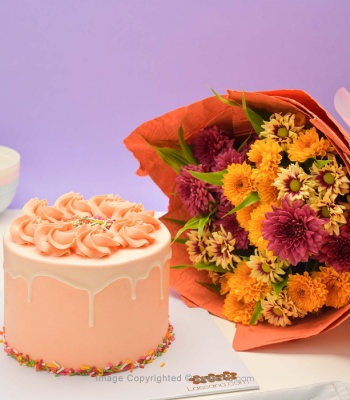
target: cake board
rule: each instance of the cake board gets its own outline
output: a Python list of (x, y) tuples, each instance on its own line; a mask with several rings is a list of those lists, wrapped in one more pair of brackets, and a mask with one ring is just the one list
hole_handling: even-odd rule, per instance
[[(125, 372), (108, 376), (94, 378), (77, 376), (71, 377), (58, 377), (46, 372), (37, 372), (33, 369), (24, 366), (20, 367), (16, 361), (7, 357), (6, 352), (0, 351), (0, 390), (1, 398), (21, 399), (25, 397), (34, 397), (38, 400), (45, 399), (65, 399), (82, 398), (86, 400), (100, 398), (106, 396), (116, 396), (130, 400), (151, 400), (189, 398), (196, 396), (209, 395), (208, 400), (216, 394), (258, 389), (258, 385), (254, 378), (216, 325), (214, 321), (207, 311), (197, 308), (188, 308), (175, 291), (171, 291), (169, 300), (170, 316), (170, 321), (174, 327), (175, 339), (166, 353), (143, 368), (136, 369), (131, 373)], [(209, 373), (213, 375), (199, 384), (191, 380), (195, 376), (208, 377)], [(0, 292), (0, 321), (3, 322), (3, 292)], [(227, 372), (236, 374), (236, 379), (231, 379)], [(221, 380), (215, 379), (214, 375), (221, 375)]]

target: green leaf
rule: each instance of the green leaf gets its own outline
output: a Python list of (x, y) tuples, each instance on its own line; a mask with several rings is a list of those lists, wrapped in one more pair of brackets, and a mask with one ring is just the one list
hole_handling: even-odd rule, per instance
[(262, 126), (264, 121), (262, 117), (254, 111), (250, 109), (246, 106), (246, 102), (244, 92), (242, 92), (242, 106), (244, 110), (248, 120), (250, 121), (255, 132), (259, 135), (263, 130)]
[(192, 164), (197, 165), (198, 163), (196, 159), (194, 157), (192, 153), (191, 147), (185, 142), (184, 138), (184, 134), (183, 129), (181, 124), (178, 131), (178, 137), (179, 141), (183, 154), (186, 159), (188, 164)]
[(260, 199), (258, 192), (253, 192), (245, 198), (242, 202), (228, 213), (224, 216), (227, 216), (233, 214), (233, 213), (242, 209), (254, 203), (259, 201)]
[(214, 212), (213, 210), (213, 212), (206, 216), (199, 219), (198, 230), (198, 235), (199, 239), (201, 239), (204, 228), (206, 224), (207, 224)]
[(156, 146), (151, 143), (143, 136), (142, 137), (149, 146), (155, 150), (160, 158), (168, 165), (175, 170), (178, 175), (181, 167), (187, 165), (188, 163), (182, 149), (170, 148), (164, 147), (160, 147)]
[(230, 100), (228, 100), (224, 98), (215, 91), (214, 89), (210, 88), (211, 90), (218, 99), (222, 102), (226, 104), (231, 106), (235, 106), (242, 107), (242, 105), (234, 101)]
[(152, 146), (156, 151), (159, 157), (168, 165), (175, 170), (175, 171), (178, 175), (182, 166), (186, 166), (187, 165), (187, 161), (183, 154), (182, 150), (173, 149), (167, 148), (159, 148)]
[(198, 229), (199, 227), (199, 221), (200, 219), (196, 217), (193, 217), (178, 231), (174, 239), (175, 242), (181, 234), (185, 231), (189, 229)]
[(260, 317), (262, 313), (263, 309), (261, 305), (261, 301), (260, 300), (258, 301), (257, 302), (253, 312), (251, 319), (249, 323), (250, 325), (254, 325), (258, 320)]
[(319, 169), (320, 168), (321, 168), (326, 165), (330, 163), (331, 162), (333, 161), (331, 160), (319, 160), (315, 159), (315, 162)]
[(225, 269), (220, 266), (218, 266), (214, 263), (207, 264), (203, 262), (196, 263), (198, 264), (193, 265), (193, 267), (199, 270), (204, 270), (217, 272), (221, 273), (225, 273), (230, 272), (229, 270)]
[(188, 239), (182, 238), (176, 238), (175, 240), (175, 238), (171, 241), (174, 243), (182, 244), (186, 244), (186, 243)]
[(251, 134), (249, 134), (247, 138), (242, 143), (237, 150), (239, 152), (242, 150), (243, 146), (247, 143), (251, 136)]
[(317, 160), (316, 158), (312, 157), (310, 158), (308, 158), (304, 163), (306, 169), (310, 169), (314, 163), (316, 164), (318, 168), (321, 168), (326, 165), (332, 162), (332, 160)]
[(198, 217), (194, 217), (189, 220), (177, 233), (174, 239), (173, 238), (173, 242), (178, 240), (179, 237), (184, 231), (189, 230), (198, 230), (198, 234), (199, 238), (201, 238), (205, 225), (206, 225), (214, 213), (215, 213), (216, 209), (214, 209), (211, 213), (206, 216)]
[(188, 170), (189, 173), (194, 177), (202, 181), (216, 186), (220, 186), (221, 187), (223, 185), (222, 180), (223, 177), (226, 172), (227, 174), (227, 170), (220, 171), (216, 172), (211, 172), (205, 173), (193, 171)]
[(263, 130), (262, 125), (264, 121), (262, 117), (257, 113), (251, 109), (246, 106), (246, 102), (244, 92), (242, 92), (242, 105), (235, 101), (229, 100), (228, 100), (219, 95), (215, 90), (211, 88), (212, 91), (217, 98), (222, 102), (228, 105), (242, 107), (245, 112), (247, 118), (251, 123), (254, 130), (257, 134), (260, 134)]
[(220, 293), (220, 286), (216, 285), (212, 283), (196, 281), (198, 283), (206, 287), (207, 288), (212, 290), (218, 293)]
[(274, 289), (274, 292), (278, 295), (280, 292), (286, 285), (288, 281), (288, 277), (291, 272), (291, 268), (287, 268), (289, 269), (287, 270), (282, 281), (274, 283), (272, 285)]
[(181, 264), (173, 266), (169, 267), (172, 269), (183, 269), (193, 267), (193, 265), (190, 265)]

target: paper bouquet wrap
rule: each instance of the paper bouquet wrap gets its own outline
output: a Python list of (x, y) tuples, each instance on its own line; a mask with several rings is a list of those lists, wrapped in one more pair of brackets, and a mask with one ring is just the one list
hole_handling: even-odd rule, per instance
[(246, 93), (228, 90), (228, 94), (221, 96), (217, 94), (144, 123), (125, 139), (126, 146), (140, 163), (137, 174), (141, 176), (149, 175), (169, 199), (168, 212), (162, 219), (174, 237), (170, 284), (182, 297), (188, 306), (204, 308), (213, 314), (237, 323), (233, 347), (241, 351), (280, 342), (310, 337), (334, 328), (350, 315), (350, 179), (350, 141), (348, 133), (308, 94), (300, 90), (282, 90)]

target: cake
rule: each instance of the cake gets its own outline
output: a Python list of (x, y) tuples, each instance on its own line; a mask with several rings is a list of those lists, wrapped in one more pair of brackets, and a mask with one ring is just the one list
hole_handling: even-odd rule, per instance
[(21, 216), (13, 221), (4, 238), (4, 280), (5, 284), (4, 335), (5, 351), (20, 363), (60, 375), (104, 375), (143, 366), (164, 353), (173, 339), (172, 327), (169, 323), (168, 309), (170, 244), (171, 240), (168, 230), (154, 215), (153, 211), (145, 211), (142, 205), (123, 200), (118, 196), (109, 195), (95, 196), (87, 200), (80, 195), (72, 192), (62, 196), (51, 206), (44, 200), (32, 199), (23, 208)]

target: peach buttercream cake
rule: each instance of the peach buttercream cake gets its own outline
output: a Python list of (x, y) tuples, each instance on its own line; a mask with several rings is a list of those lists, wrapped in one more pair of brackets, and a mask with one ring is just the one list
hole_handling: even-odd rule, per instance
[(5, 285), (3, 338), (6, 352), (22, 364), (59, 375), (104, 375), (142, 367), (164, 353), (174, 338), (168, 315), (169, 277), (169, 262), (171, 255), (171, 240), (169, 231), (154, 215), (154, 211), (146, 211), (141, 204), (130, 202), (113, 195), (99, 195), (86, 200), (79, 194), (71, 192), (58, 198), (52, 207), (46, 200), (32, 199), (23, 207), (21, 216), (14, 220), (4, 236), (4, 281)]

